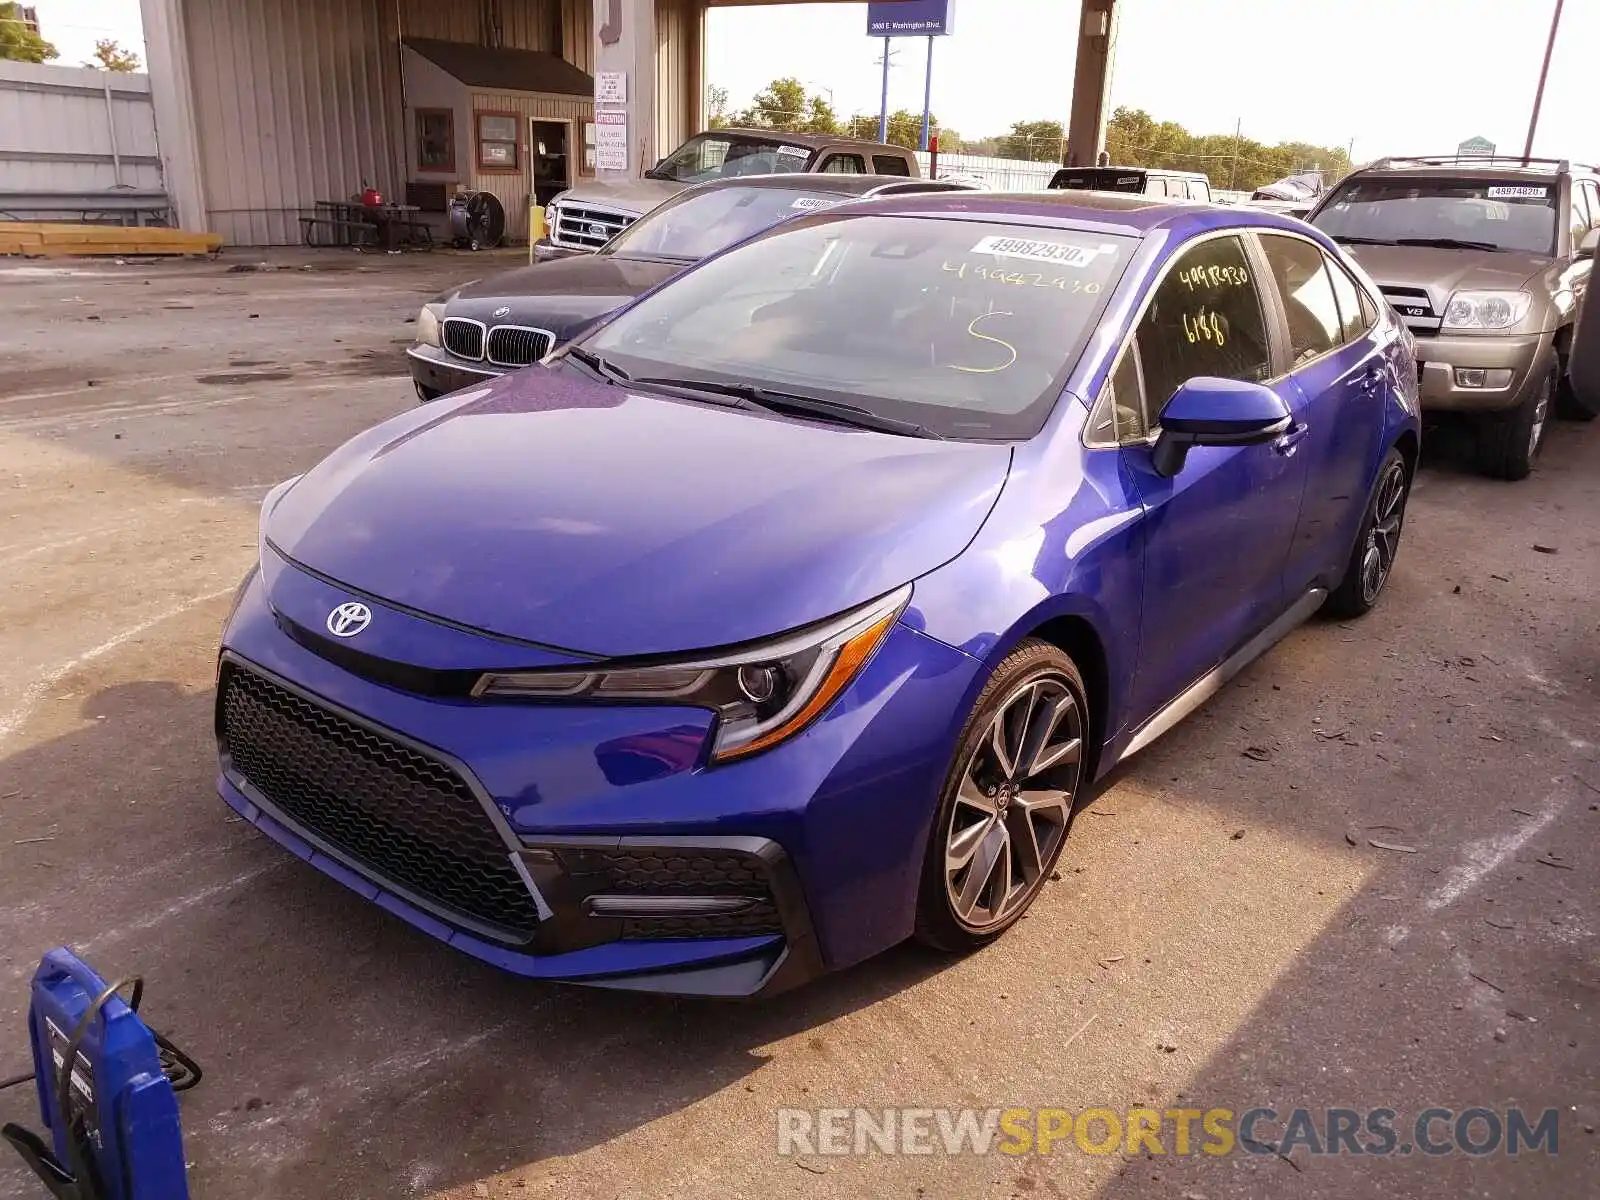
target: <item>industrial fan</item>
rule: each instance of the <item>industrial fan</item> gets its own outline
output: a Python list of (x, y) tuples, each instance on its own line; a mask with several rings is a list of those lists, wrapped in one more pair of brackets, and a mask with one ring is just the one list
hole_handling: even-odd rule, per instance
[(451, 200), (449, 212), (450, 237), (455, 246), (474, 250), (495, 248), (504, 238), (506, 227), (505, 211), (499, 199), (491, 193), (479, 191), (458, 194)]

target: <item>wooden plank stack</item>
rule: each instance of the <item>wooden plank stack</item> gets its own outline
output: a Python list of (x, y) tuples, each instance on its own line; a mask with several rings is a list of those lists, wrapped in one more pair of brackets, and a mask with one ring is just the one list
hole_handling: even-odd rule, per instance
[(182, 230), (81, 224), (0, 221), (0, 255), (18, 255), (34, 257), (202, 255), (218, 253), (223, 245), (221, 235), (187, 232)]

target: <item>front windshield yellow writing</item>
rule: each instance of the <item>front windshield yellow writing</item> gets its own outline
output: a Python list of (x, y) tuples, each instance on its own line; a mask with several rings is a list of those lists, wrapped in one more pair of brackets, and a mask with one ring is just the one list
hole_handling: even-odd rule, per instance
[(1054, 288), (1070, 294), (1077, 293), (1096, 296), (1101, 290), (1101, 285), (1097, 282), (1048, 275), (1040, 272), (1020, 272), (963, 261), (955, 264), (947, 261), (942, 264), (942, 272), (955, 274), (958, 279), (982, 279), (991, 283), (1030, 287)]
[(1201, 341), (1211, 342), (1220, 347), (1226, 344), (1226, 326), (1219, 314), (1202, 307), (1193, 313), (1184, 313), (1181, 317), (1183, 329), (1189, 343), (1193, 344)]
[(1207, 287), (1216, 288), (1226, 286), (1242, 287), (1249, 283), (1249, 273), (1244, 267), (1209, 265), (1196, 265), (1178, 272), (1178, 279), (1191, 291)]
[(1017, 349), (1010, 343), (1003, 339), (980, 332), (977, 327), (980, 322), (993, 318), (1014, 316), (1009, 312), (991, 312), (974, 318), (967, 327), (967, 332), (976, 339), (1003, 347), (1009, 354), (1007, 361), (997, 366), (985, 367), (977, 367), (956, 365), (951, 368), (965, 373), (982, 374), (991, 374), (1003, 372), (1011, 367), (1020, 358)]

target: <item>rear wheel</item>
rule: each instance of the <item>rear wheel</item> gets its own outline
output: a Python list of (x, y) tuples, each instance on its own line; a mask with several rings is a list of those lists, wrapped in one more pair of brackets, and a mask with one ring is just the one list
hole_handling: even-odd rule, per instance
[(1524, 479), (1530, 474), (1545, 437), (1557, 373), (1551, 372), (1517, 408), (1485, 417), (1478, 431), (1478, 447), (1481, 470), (1493, 477), (1512, 481)]
[(931, 834), (920, 885), (915, 936), (924, 943), (951, 952), (971, 951), (996, 939), (1025, 913), (1048, 878), (1063, 848), (1074, 803), (1082, 786), (1091, 730), (1084, 682), (1073, 661), (1053, 644), (1028, 639), (1002, 661), (985, 686), (961, 736)]
[(1403, 455), (1392, 447), (1383, 462), (1344, 577), (1324, 605), (1324, 612), (1334, 618), (1351, 618), (1363, 615), (1374, 607), (1390, 575), (1398, 550), (1409, 492), (1410, 473)]

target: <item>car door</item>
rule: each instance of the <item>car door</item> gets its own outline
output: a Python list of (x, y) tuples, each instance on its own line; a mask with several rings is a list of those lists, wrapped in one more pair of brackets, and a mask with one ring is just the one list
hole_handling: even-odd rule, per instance
[[(1174, 255), (1157, 284), (1111, 379), (1123, 427), (1129, 427), (1122, 452), (1145, 509), (1145, 586), (1140, 658), (1133, 690), (1135, 719), (1142, 722), (1280, 615), (1285, 606), (1281, 580), (1303, 494), (1304, 464), (1290, 435), (1271, 443), (1241, 447), (1196, 447), (1175, 477), (1164, 477), (1153, 468), (1152, 453), (1162, 407), (1182, 382), (1202, 375), (1265, 382), (1277, 375), (1271, 313), (1258, 288), (1255, 263), (1240, 234), (1204, 235)], [(1274, 386), (1288, 402), (1294, 386), (1286, 381)]]
[(1362, 287), (1314, 241), (1294, 234), (1260, 232), (1260, 243), (1288, 335), (1290, 407), (1304, 441), (1299, 451), (1306, 461), (1306, 492), (1285, 569), (1284, 589), (1291, 600), (1318, 583), (1325, 584), (1342, 574), (1376, 469), (1387, 392), (1394, 386), (1389, 355), (1397, 330), (1383, 337), (1377, 319), (1380, 309), (1370, 297), (1362, 304)]

